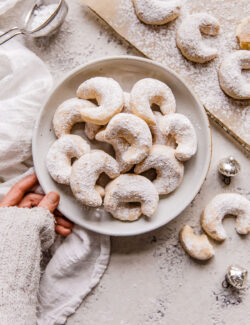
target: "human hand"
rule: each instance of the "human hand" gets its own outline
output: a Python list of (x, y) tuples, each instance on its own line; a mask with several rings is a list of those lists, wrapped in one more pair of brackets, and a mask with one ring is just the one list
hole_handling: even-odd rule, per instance
[(56, 209), (59, 203), (60, 197), (58, 193), (54, 191), (47, 193), (49, 194), (43, 195), (30, 192), (38, 184), (38, 180), (35, 174), (33, 174), (26, 177), (14, 185), (0, 202), (0, 207), (8, 207), (15, 206), (23, 208), (41, 207), (50, 211), (55, 217), (56, 222), (55, 231), (59, 234), (63, 236), (68, 236), (71, 232), (73, 224), (69, 221)]

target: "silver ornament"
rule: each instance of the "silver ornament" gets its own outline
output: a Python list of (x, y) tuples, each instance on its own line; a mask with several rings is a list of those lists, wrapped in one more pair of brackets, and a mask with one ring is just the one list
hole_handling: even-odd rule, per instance
[(220, 174), (224, 176), (224, 181), (226, 185), (230, 184), (231, 178), (231, 177), (235, 176), (240, 172), (241, 168), (240, 164), (239, 163), (232, 155), (221, 160), (220, 161), (218, 165), (218, 170)]
[(222, 285), (225, 288), (229, 286), (229, 285), (237, 289), (243, 289), (245, 288), (247, 284), (248, 272), (246, 269), (237, 265), (233, 265), (228, 268), (227, 273), (223, 282)]

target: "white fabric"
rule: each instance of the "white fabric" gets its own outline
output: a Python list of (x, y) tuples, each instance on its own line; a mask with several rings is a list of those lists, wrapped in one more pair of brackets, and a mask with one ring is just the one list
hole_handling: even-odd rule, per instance
[(17, 2), (21, 0), (0, 0), (0, 15), (4, 14), (7, 11), (13, 7), (14, 7)]
[[(41, 106), (41, 102), (50, 89), (52, 84), (51, 76), (43, 62), (31, 52), (13, 40), (0, 47), (0, 178), (4, 182), (0, 186), (0, 200), (13, 185), (25, 176), (35, 171), (28, 168), (31, 154), (31, 138), (34, 121)], [(110, 242), (109, 237), (96, 234), (75, 226), (73, 233), (69, 236), (55, 252), (44, 273), (41, 280), (39, 299), (41, 303), (39, 308), (40, 312), (38, 321), (38, 325), (62, 324), (66, 321), (66, 317), (74, 312), (84, 298), (99, 281), (108, 264), (110, 249)]]
[(31, 155), (31, 141), (34, 122), (45, 96), (52, 87), (52, 78), (45, 64), (33, 53), (14, 40), (0, 46), (0, 159), (0, 177), (5, 180), (24, 172), (27, 168), (24, 163)]

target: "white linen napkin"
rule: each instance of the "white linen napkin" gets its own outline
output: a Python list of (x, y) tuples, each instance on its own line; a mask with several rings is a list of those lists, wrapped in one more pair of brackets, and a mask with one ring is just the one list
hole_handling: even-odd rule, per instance
[[(13, 40), (0, 47), (0, 183), (0, 199), (5, 195), (12, 185), (30, 173), (34, 172), (33, 168), (28, 167), (31, 156), (31, 142), (33, 125), (38, 112), (41, 107), (41, 102), (52, 87), (52, 78), (44, 63), (33, 53), (14, 40)], [(67, 315), (73, 314), (84, 298), (99, 281), (108, 264), (110, 251), (110, 241), (109, 237), (96, 234), (75, 226), (71, 235), (60, 244), (55, 243), (56, 250), (43, 275), (40, 284), (38, 325), (65, 324)]]

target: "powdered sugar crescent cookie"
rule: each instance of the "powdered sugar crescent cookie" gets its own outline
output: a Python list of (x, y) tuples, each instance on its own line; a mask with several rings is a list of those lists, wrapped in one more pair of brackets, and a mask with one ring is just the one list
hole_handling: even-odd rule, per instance
[(175, 150), (169, 147), (162, 145), (153, 145), (150, 150), (149, 154), (140, 164), (136, 165), (134, 170), (135, 174), (139, 174), (148, 170), (152, 168), (156, 170), (157, 176), (153, 183), (157, 190), (159, 195), (167, 194), (175, 190), (181, 183), (183, 178), (184, 172), (184, 167), (182, 163), (178, 161), (175, 157)]
[(240, 234), (247, 234), (250, 230), (250, 201), (243, 196), (239, 194), (235, 193), (224, 193), (215, 196), (209, 203), (206, 207), (203, 214), (201, 219), (201, 223), (202, 227), (207, 234), (215, 240), (222, 241), (226, 239), (226, 233), (223, 227), (222, 222), (223, 218), (227, 215), (232, 215), (236, 216), (236, 220), (235, 227), (236, 231)]
[(90, 152), (90, 147), (88, 143), (84, 139), (79, 136), (75, 135), (63, 135), (53, 143), (48, 152), (46, 162), (48, 170), (51, 176), (57, 183), (69, 185), (70, 181), (70, 177), (72, 168), (71, 163), (71, 158), (79, 158), (86, 153)]
[[(99, 132), (102, 127), (103, 126), (91, 123), (86, 123), (85, 126), (85, 133), (87, 137), (91, 140), (95, 139), (96, 134)], [(130, 107), (130, 94), (126, 92), (124, 92), (124, 103), (123, 107), (122, 112), (127, 113), (132, 113), (132, 111)], [(98, 140), (101, 141), (103, 140)]]
[[(117, 138), (121, 138), (126, 141), (130, 146), (122, 153), (121, 158), (125, 163), (130, 164), (134, 164), (138, 163), (144, 159), (147, 155), (152, 145), (152, 138), (150, 130), (148, 126), (145, 121), (134, 115), (126, 113), (120, 113), (113, 117), (103, 132), (102, 137), (106, 138), (108, 142), (115, 145), (117, 142)], [(97, 141), (98, 140), (99, 136), (96, 136)]]
[(190, 159), (197, 151), (197, 139), (195, 131), (193, 126), (187, 117), (181, 114), (174, 114), (167, 115), (163, 117), (160, 123), (160, 128), (163, 134), (168, 135), (172, 135), (175, 139), (177, 146), (175, 150), (175, 156), (178, 160), (183, 161)]
[(162, 0), (133, 0), (134, 5), (136, 14), (139, 19), (146, 24), (155, 25), (162, 25), (174, 20), (179, 16), (181, 7), (180, 1), (176, 0), (160, 1)]
[(219, 75), (219, 79), (220, 85), (223, 91), (229, 96), (236, 99), (250, 99), (250, 84), (242, 74), (242, 69), (250, 69), (250, 52), (246, 50), (240, 50), (233, 53), (224, 59), (220, 67), (218, 75)]
[(196, 236), (193, 232), (192, 228), (187, 225), (182, 228), (182, 229), (180, 233), (180, 241), (185, 251), (192, 257), (199, 260), (207, 260), (214, 256), (214, 251), (213, 247), (210, 243), (207, 236), (204, 233), (200, 236)]
[(144, 120), (150, 125), (155, 125), (156, 123), (155, 117), (151, 108), (151, 104), (155, 104), (159, 106), (163, 115), (176, 112), (176, 104), (174, 96), (170, 88), (164, 83), (156, 79), (149, 78), (145, 78), (138, 81), (133, 87), (130, 94), (130, 102), (131, 108), (134, 114), (138, 116)]
[(119, 168), (118, 164), (115, 159), (103, 151), (99, 150), (94, 150), (84, 155), (73, 164), (72, 169), (70, 180), (70, 185), (73, 193), (77, 200), (86, 205), (93, 207), (97, 207), (102, 205), (102, 198), (100, 194), (100, 186), (96, 187), (96, 182), (100, 174), (104, 172), (111, 178), (119, 177)]
[[(130, 174), (120, 175), (120, 176), (108, 184), (105, 189), (104, 209), (109, 212), (117, 219), (125, 221), (134, 221), (138, 219), (141, 214), (143, 214), (149, 217), (153, 216), (156, 211), (158, 205), (159, 197), (157, 192), (154, 186), (148, 179), (144, 177), (139, 175)], [(130, 202), (134, 203), (138, 201), (141, 205), (139, 209), (137, 206), (130, 206), (128, 203)]]
[(127, 151), (129, 149), (130, 145), (127, 141), (122, 138), (117, 137), (110, 140), (106, 138), (105, 134), (106, 134), (105, 130), (102, 130), (96, 134), (95, 139), (98, 141), (110, 143), (113, 147), (115, 152), (116, 159), (119, 165), (120, 173), (125, 173), (131, 169), (135, 165), (130, 163), (125, 162), (122, 158), (123, 153)]
[(124, 97), (123, 92), (119, 84), (114, 79), (105, 77), (94, 77), (83, 82), (79, 87), (77, 91), (77, 97), (83, 99), (96, 99), (99, 106), (91, 107), (87, 107), (81, 111), (81, 115), (85, 122), (88, 122), (100, 125), (104, 125), (108, 123), (111, 118), (122, 110), (124, 103)]
[(53, 125), (55, 133), (58, 138), (63, 135), (65, 134), (69, 134), (73, 125), (77, 123), (84, 122), (84, 121), (81, 114), (81, 110), (87, 107), (96, 107), (96, 105), (86, 100), (84, 100), (76, 98), (71, 98), (62, 103), (57, 109), (54, 115), (53, 120)]
[(188, 16), (183, 20), (177, 31), (176, 38), (176, 43), (182, 54), (185, 57), (189, 60), (194, 62), (203, 63), (207, 62), (213, 59), (219, 55), (217, 49), (208, 46), (202, 39), (201, 33), (206, 35), (215, 36), (219, 33), (220, 25), (217, 19), (210, 14), (202, 13), (197, 13)]
[(152, 140), (153, 144), (160, 144), (172, 147), (174, 148), (175, 146), (175, 142), (174, 138), (170, 135), (166, 135), (161, 132), (160, 127), (160, 123), (163, 117), (163, 116), (160, 112), (154, 111), (156, 112), (153, 112), (155, 117), (156, 123), (155, 125), (150, 125), (150, 129), (152, 134)]
[(244, 50), (250, 50), (250, 17), (246, 17), (248, 18), (244, 18), (237, 27), (236, 30), (236, 35), (238, 39), (240, 44), (240, 48)]

